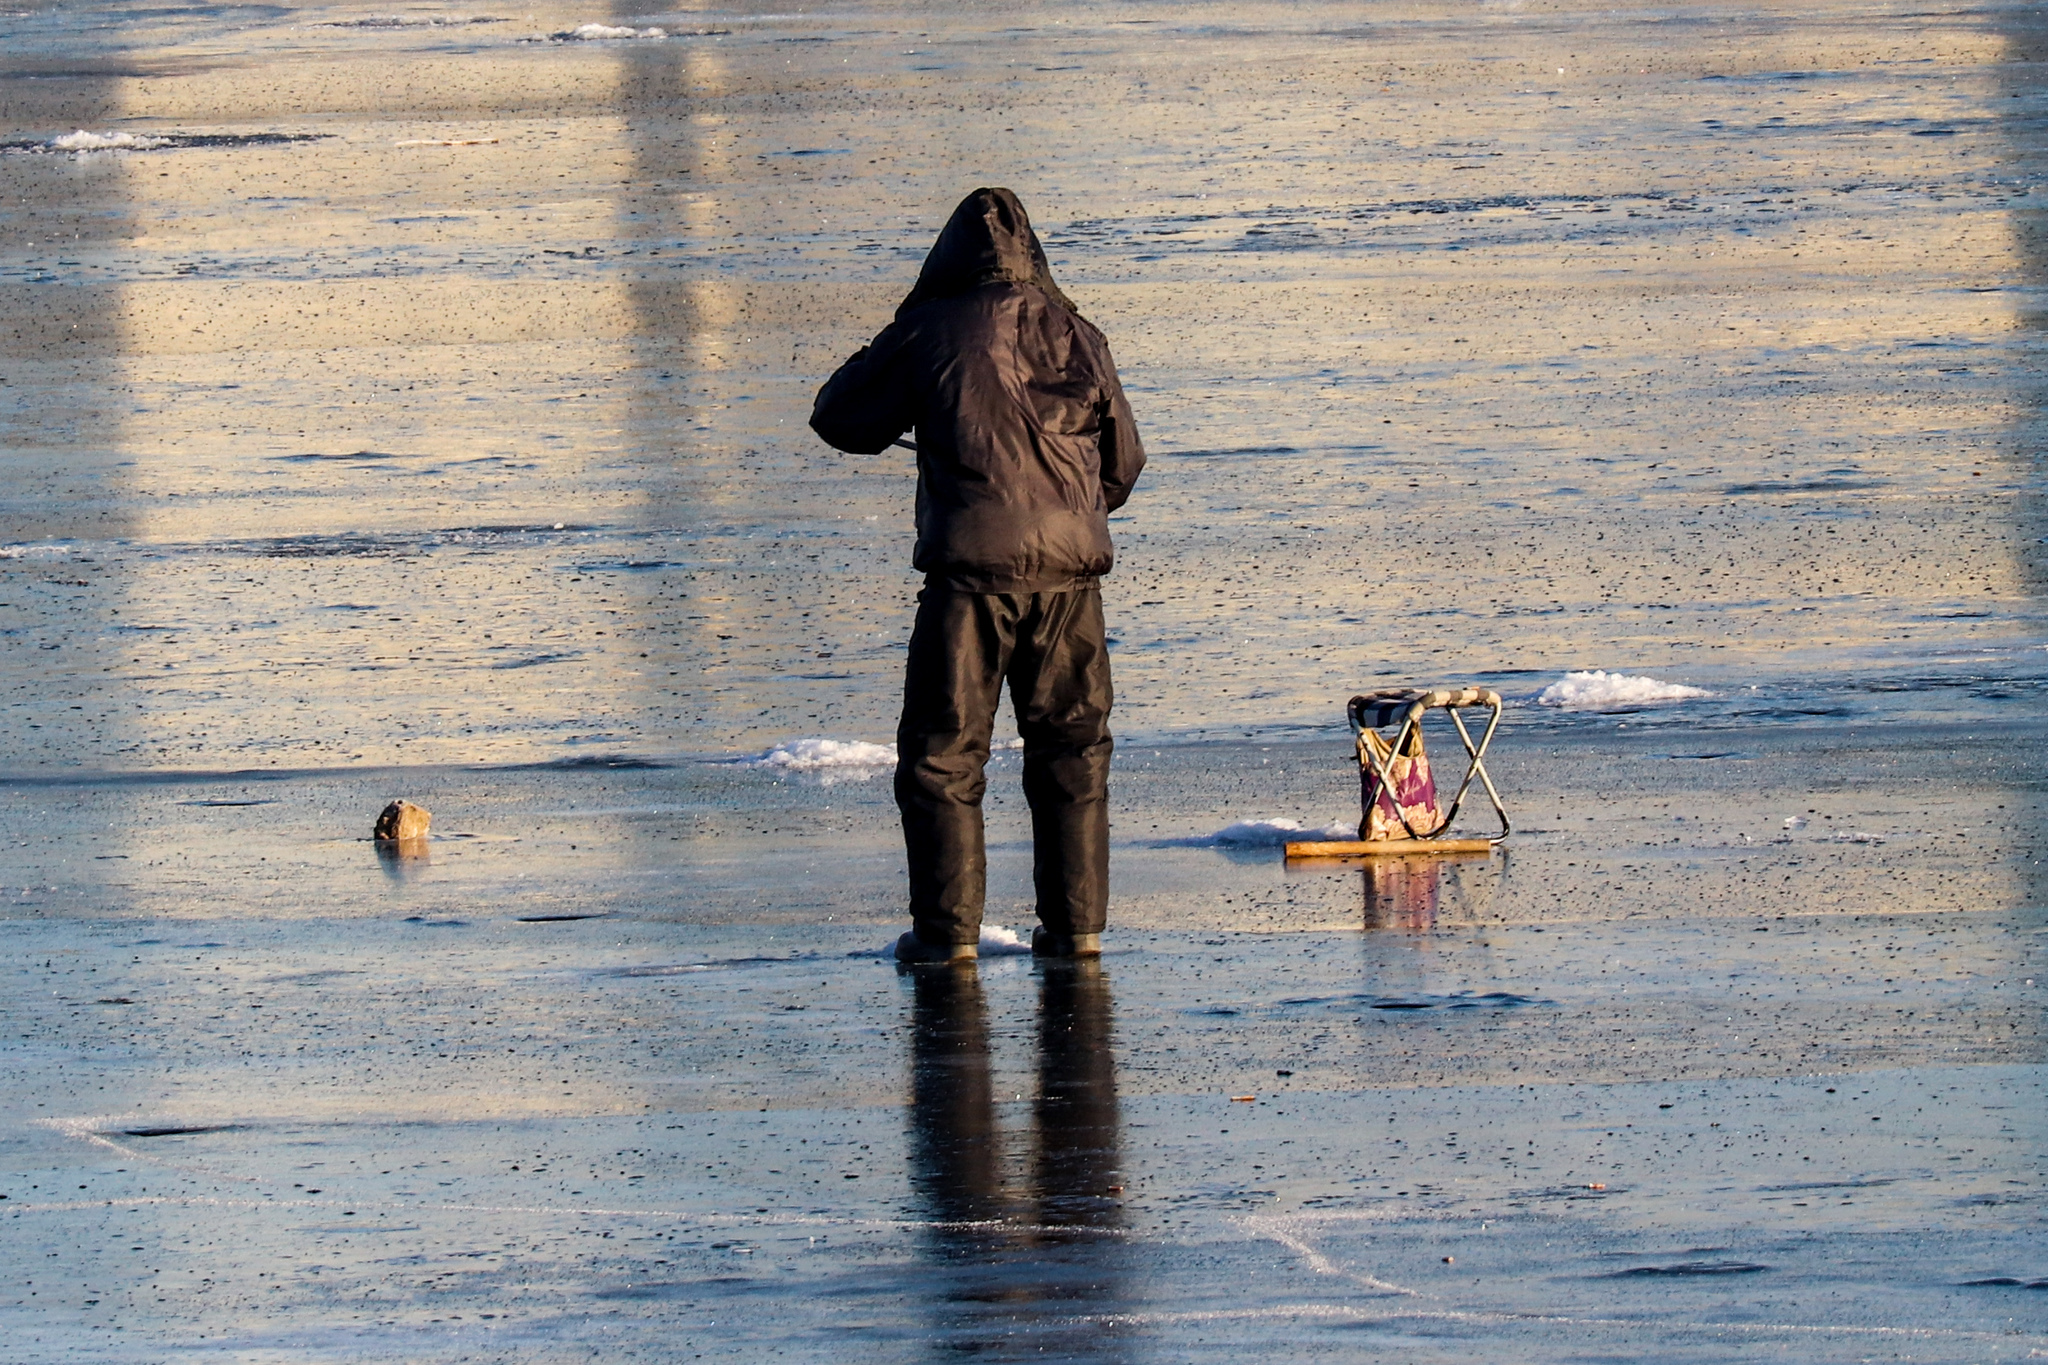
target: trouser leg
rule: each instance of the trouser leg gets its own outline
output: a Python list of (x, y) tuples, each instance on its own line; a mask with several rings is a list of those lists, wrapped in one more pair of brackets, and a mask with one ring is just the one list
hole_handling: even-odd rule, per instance
[(919, 938), (935, 945), (977, 942), (985, 899), (986, 858), (981, 807), (993, 721), (1014, 618), (997, 598), (928, 587), (922, 591), (908, 654), (904, 705), (899, 726), (895, 792), (905, 836), (913, 926)]
[(1032, 813), (1037, 912), (1047, 931), (1062, 935), (1101, 933), (1106, 921), (1108, 894), (1107, 780), (1113, 746), (1108, 727), (1112, 696), (1109, 659), (1099, 589), (1040, 594), (1019, 629), (1007, 672), (1024, 751), (1023, 787)]

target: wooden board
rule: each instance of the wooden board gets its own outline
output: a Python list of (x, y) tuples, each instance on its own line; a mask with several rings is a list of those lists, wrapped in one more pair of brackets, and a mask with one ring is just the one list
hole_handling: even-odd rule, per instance
[(1419, 857), (1489, 853), (1494, 843), (1486, 839), (1444, 839), (1424, 840), (1402, 839), (1397, 840), (1347, 841), (1303, 841), (1286, 843), (1284, 855), (1288, 858), (1309, 858), (1328, 857), (1343, 858), (1404, 856)]

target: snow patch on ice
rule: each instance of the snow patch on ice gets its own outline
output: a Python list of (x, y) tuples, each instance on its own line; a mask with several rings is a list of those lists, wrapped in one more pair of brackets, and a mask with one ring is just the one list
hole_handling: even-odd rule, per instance
[(1304, 827), (1299, 821), (1281, 818), (1277, 819), (1237, 821), (1197, 842), (1213, 845), (1243, 847), (1278, 847), (1289, 842), (1305, 840), (1350, 840), (1358, 838), (1356, 824), (1336, 823), (1317, 828)]
[(982, 957), (1010, 956), (1031, 953), (1030, 940), (1003, 926), (984, 923), (980, 931), (978, 951)]
[[(802, 772), (829, 770), (870, 770), (892, 768), (897, 764), (897, 750), (893, 744), (877, 744), (861, 741), (813, 737), (790, 741), (777, 745), (758, 755), (734, 761), (742, 765)], [(992, 753), (1021, 750), (1025, 745), (1021, 737), (992, 743)]]
[(53, 139), (49, 144), (52, 150), (78, 152), (113, 150), (137, 151), (158, 149), (170, 144), (165, 138), (123, 132), (97, 133), (82, 129)]
[(1572, 672), (1544, 689), (1537, 698), (1538, 704), (1572, 710), (1603, 710), (1704, 697), (1712, 695), (1704, 689), (1644, 677), (1590, 670)]
[(892, 767), (897, 763), (896, 746), (819, 737), (799, 739), (778, 745), (753, 758), (740, 760), (743, 765), (800, 772), (840, 769), (878, 769)]
[[(983, 958), (996, 958), (1031, 954), (1030, 938), (1003, 926), (985, 922), (981, 928), (977, 948), (978, 954)], [(893, 938), (871, 955), (888, 960), (894, 960), (897, 940)], [(851, 955), (857, 958), (870, 955), (858, 952)]]
[(616, 26), (593, 23), (586, 23), (566, 32), (554, 35), (559, 39), (573, 41), (598, 41), (644, 39), (662, 39), (668, 37), (666, 30), (658, 27), (635, 29), (629, 26)]

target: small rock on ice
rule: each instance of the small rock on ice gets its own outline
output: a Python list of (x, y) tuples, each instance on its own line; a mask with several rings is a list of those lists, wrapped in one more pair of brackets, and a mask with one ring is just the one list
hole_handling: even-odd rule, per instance
[(432, 815), (424, 808), (403, 799), (392, 802), (381, 812), (374, 825), (373, 836), (377, 841), (407, 843), (425, 839), (428, 835)]

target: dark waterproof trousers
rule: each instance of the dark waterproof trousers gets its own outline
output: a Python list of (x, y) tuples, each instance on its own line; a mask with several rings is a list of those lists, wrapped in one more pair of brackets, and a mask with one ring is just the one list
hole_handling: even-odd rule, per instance
[(1099, 590), (981, 595), (929, 585), (922, 591), (909, 649), (904, 707), (899, 728), (895, 791), (905, 833), (913, 926), (920, 939), (936, 944), (977, 942), (984, 908), (986, 861), (981, 805), (999, 690), (1007, 681), (1023, 745), (1023, 788), (1032, 813), (1037, 914), (1047, 930), (1060, 934), (1100, 933), (1105, 925), (1108, 890), (1107, 776), (1113, 747), (1107, 724), (1113, 697)]

